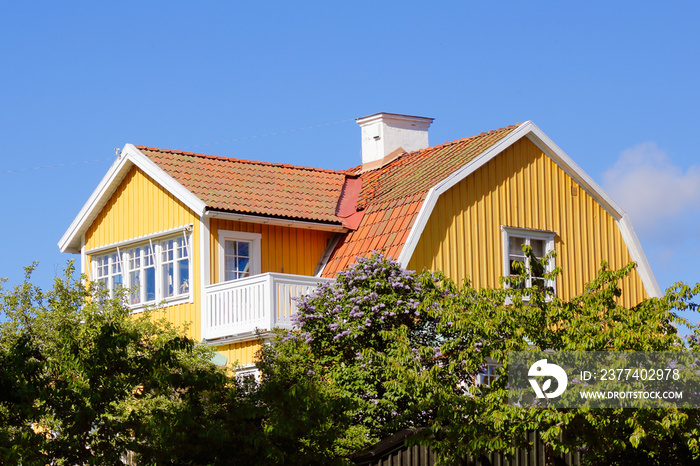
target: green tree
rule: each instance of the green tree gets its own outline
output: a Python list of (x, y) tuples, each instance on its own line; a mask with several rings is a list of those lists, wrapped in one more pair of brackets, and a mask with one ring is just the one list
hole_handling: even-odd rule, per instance
[[(275, 350), (262, 355), (268, 367), (275, 367), (275, 358), (308, 373), (309, 379), (330, 386), (348, 405), (335, 404), (336, 420), (354, 430), (338, 437), (332, 444), (353, 447), (370, 444), (404, 427), (424, 427), (413, 440), (430, 445), (447, 465), (465, 455), (497, 451), (511, 453), (524, 444), (525, 432), (537, 429), (551, 452), (583, 449), (588, 464), (684, 464), (697, 457), (699, 416), (696, 410), (612, 409), (521, 409), (507, 405), (506, 376), (486, 387), (473, 383), (490, 359), (503, 363), (502, 376), (508, 368), (508, 352), (529, 350), (604, 350), (685, 351), (684, 343), (677, 333), (677, 326), (686, 323), (674, 311), (697, 309), (693, 301), (699, 290), (680, 284), (669, 290), (663, 298), (646, 300), (630, 309), (620, 305), (620, 280), (634, 269), (633, 264), (614, 272), (605, 265), (583, 294), (568, 301), (561, 300), (545, 285), (527, 289), (520, 285), (528, 273), (554, 280), (558, 269), (546, 274), (548, 257), (538, 260), (526, 246), (533, 271), (521, 270), (521, 276), (503, 279), (504, 286), (497, 289), (476, 289), (467, 282), (459, 286), (437, 274), (408, 272), (379, 255), (361, 259), (354, 266), (340, 274), (336, 283), (324, 286), (301, 302), (297, 330), (278, 341)], [(294, 353), (294, 360), (281, 356)]]
[[(673, 311), (697, 309), (693, 301), (699, 290), (680, 284), (667, 291), (663, 298), (648, 299), (629, 309), (620, 304), (620, 280), (634, 269), (634, 263), (618, 271), (609, 270), (604, 263), (596, 278), (583, 294), (568, 301), (560, 300), (547, 288), (525, 290), (511, 282), (510, 287), (498, 290), (475, 290), (467, 285), (454, 288), (442, 305), (442, 318), (453, 321), (456, 332), (442, 348), (451, 361), (475, 362), (475, 349), (503, 363), (502, 375), (507, 372), (509, 351), (540, 350), (584, 351), (687, 351), (677, 331), (679, 325), (688, 324)], [(588, 464), (688, 464), (698, 455), (698, 410), (668, 409), (521, 409), (507, 405), (506, 376), (489, 387), (474, 387), (471, 393), (479, 396), (468, 396), (439, 386), (439, 381), (451, 373), (450, 365), (420, 375), (434, 389), (434, 397), (425, 403), (434, 408), (435, 417), (418, 440), (429, 443), (447, 462), (466, 454), (498, 450), (512, 453), (527, 430), (536, 430), (553, 451), (585, 450), (584, 462)]]
[[(212, 350), (182, 336), (165, 322), (156, 322), (148, 312), (135, 318), (120, 298), (109, 299), (95, 287), (73, 278), (73, 269), (69, 266), (63, 279), (56, 279), (53, 289), (45, 293), (30, 283), (31, 266), (24, 284), (0, 295), (0, 311), (4, 320), (0, 336), (0, 461), (4, 464), (118, 464), (122, 455), (130, 451), (139, 463), (224, 464), (251, 464), (248, 459), (256, 457), (255, 439), (262, 426), (246, 388), (210, 362)], [(232, 456), (231, 447), (236, 443), (236, 454)]]

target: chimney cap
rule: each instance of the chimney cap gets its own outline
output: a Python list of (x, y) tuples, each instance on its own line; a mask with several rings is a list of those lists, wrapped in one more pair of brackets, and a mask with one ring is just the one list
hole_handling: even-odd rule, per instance
[(356, 120), (357, 124), (361, 125), (373, 122), (373, 121), (381, 119), (389, 119), (398, 120), (406, 122), (414, 121), (429, 125), (434, 121), (434, 118), (417, 116), (384, 112), (379, 112), (366, 116), (357, 118)]

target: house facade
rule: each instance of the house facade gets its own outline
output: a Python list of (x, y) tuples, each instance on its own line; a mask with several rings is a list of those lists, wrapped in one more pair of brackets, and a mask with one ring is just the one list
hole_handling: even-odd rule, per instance
[(563, 299), (579, 294), (594, 277), (603, 260), (616, 269), (634, 260), (639, 267), (623, 282), (623, 304), (630, 305), (661, 293), (626, 213), (531, 121), (436, 146), (428, 146), (428, 129), (433, 119), (384, 113), (358, 119), (361, 128), (363, 164), (344, 171), (338, 171), (235, 159), (127, 144), (59, 242), (60, 251), (80, 254), (81, 271), (111, 291), (128, 288), (127, 303), (136, 313), (153, 306), (175, 325), (183, 326), (190, 337), (214, 345), (227, 362), (244, 371), (253, 367), (254, 356), (266, 334), (275, 327), (290, 328), (296, 298), (333, 277), (359, 257), (380, 249), (409, 269), (441, 270), (457, 282), (469, 277), (475, 286), (499, 286), (499, 277), (510, 274), (513, 261), (523, 261), (521, 244), (529, 244), (537, 256), (556, 250), (556, 264), (565, 271), (551, 284)]

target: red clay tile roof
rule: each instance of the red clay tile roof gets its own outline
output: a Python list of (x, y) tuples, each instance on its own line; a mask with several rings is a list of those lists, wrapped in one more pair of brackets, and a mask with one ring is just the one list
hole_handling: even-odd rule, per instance
[(344, 172), (229, 158), (141, 146), (135, 146), (148, 158), (214, 210), (340, 224), (342, 220), (336, 216), (336, 209), (346, 176)]
[[(394, 259), (398, 258), (429, 189), (484, 152), (519, 126), (515, 125), (444, 144), (431, 147), (404, 155), (381, 168), (361, 174), (362, 186), (358, 201), (358, 209), (365, 208), (364, 216), (357, 229), (346, 234), (339, 242), (332, 254), (323, 272), (323, 276), (332, 277), (352, 263), (357, 256), (364, 256), (375, 250), (383, 250), (386, 255)], [(360, 166), (347, 172), (356, 173), (362, 170)]]
[[(332, 277), (360, 257), (379, 249), (392, 258), (398, 258), (429, 190), (512, 132), (519, 125), (514, 125), (467, 138), (405, 154), (380, 168), (362, 173), (360, 166), (342, 172), (336, 171), (211, 156), (207, 155), (137, 146), (140, 151), (214, 210), (341, 224), (351, 218), (360, 219), (356, 229), (344, 234), (331, 255), (323, 272), (324, 277)], [(357, 217), (349, 217), (347, 201), (339, 205), (346, 178), (351, 186), (346, 186), (345, 198), (356, 198)]]

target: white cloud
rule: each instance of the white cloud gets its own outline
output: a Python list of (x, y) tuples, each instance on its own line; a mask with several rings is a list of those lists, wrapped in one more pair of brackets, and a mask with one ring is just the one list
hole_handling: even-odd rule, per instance
[[(614, 165), (603, 174), (603, 187), (620, 206), (628, 213), (656, 277), (663, 290), (678, 280), (692, 284), (700, 282), (700, 269), (697, 265), (700, 261), (700, 166), (692, 166), (686, 169), (674, 164), (670, 157), (653, 142), (647, 142), (623, 151)], [(696, 315), (694, 321), (700, 321)]]
[(629, 215), (637, 231), (653, 234), (669, 227), (669, 223), (674, 224), (676, 228), (696, 223), (695, 218), (700, 209), (700, 166), (693, 166), (684, 171), (681, 167), (674, 165), (669, 156), (652, 142), (647, 142), (623, 151), (615, 165), (603, 173), (604, 187), (612, 197)]

